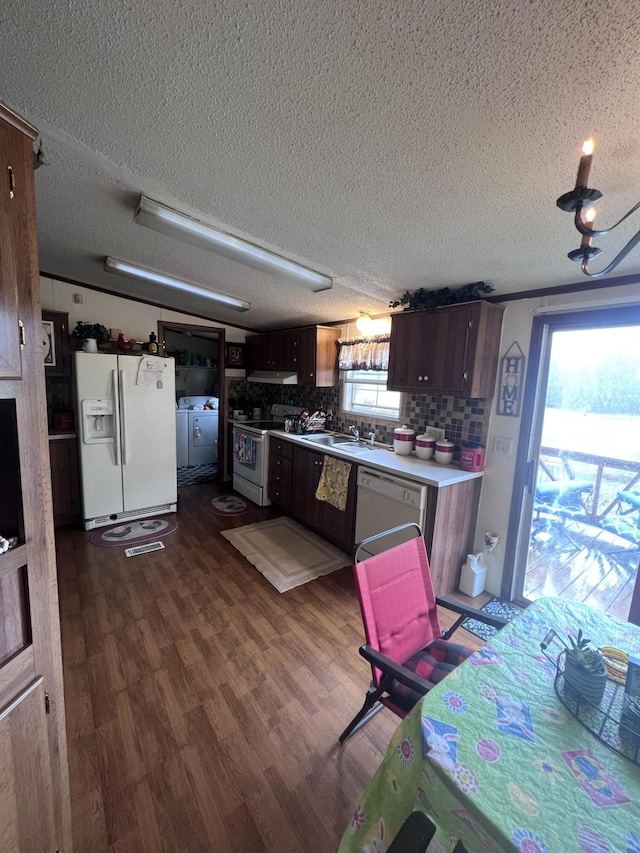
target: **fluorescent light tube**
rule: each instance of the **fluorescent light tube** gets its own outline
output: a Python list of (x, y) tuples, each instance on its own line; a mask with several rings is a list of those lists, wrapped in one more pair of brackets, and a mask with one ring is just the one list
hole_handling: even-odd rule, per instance
[(314, 292), (332, 288), (333, 280), (329, 277), (316, 272), (246, 241), (228, 234), (148, 198), (141, 196), (134, 220), (138, 223), (201, 248), (218, 253), (235, 261), (284, 277), (311, 284)]
[(107, 256), (104, 267), (105, 271), (156, 284), (185, 292), (208, 299), (226, 307), (239, 311), (248, 311), (251, 307), (251, 303), (242, 299), (219, 293), (197, 285), (156, 272), (145, 269)]

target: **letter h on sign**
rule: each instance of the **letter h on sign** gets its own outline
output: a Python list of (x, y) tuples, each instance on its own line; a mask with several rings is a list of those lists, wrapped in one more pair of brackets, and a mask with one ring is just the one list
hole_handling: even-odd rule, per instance
[(498, 402), (497, 414), (515, 417), (520, 415), (522, 384), (524, 372), (525, 358), (523, 353), (517, 342), (514, 342), (508, 350), (502, 360), (501, 381)]

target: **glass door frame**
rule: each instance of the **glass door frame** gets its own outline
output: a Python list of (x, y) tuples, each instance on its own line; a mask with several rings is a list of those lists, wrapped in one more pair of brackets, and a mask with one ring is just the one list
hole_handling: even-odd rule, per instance
[[(630, 305), (624, 307), (588, 308), (537, 315), (533, 321), (521, 421), (512, 496), (501, 593), (502, 598), (523, 605), (530, 603), (523, 593), (532, 517), (535, 488), (542, 436), (544, 413), (546, 405), (552, 332), (640, 325), (640, 305)], [(640, 588), (637, 581), (636, 594)]]

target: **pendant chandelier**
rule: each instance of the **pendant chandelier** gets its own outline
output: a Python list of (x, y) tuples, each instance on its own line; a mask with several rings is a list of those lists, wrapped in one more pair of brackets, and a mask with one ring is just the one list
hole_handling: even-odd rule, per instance
[(581, 264), (582, 273), (590, 277), (600, 277), (612, 271), (633, 249), (640, 241), (640, 231), (633, 236), (613, 260), (602, 270), (593, 273), (589, 269), (589, 262), (603, 251), (592, 244), (593, 238), (604, 236), (614, 229), (640, 208), (640, 202), (633, 207), (614, 225), (606, 229), (594, 229), (596, 214), (595, 204), (604, 196), (599, 190), (587, 187), (596, 140), (589, 138), (584, 142), (574, 189), (560, 196), (556, 203), (562, 210), (573, 213), (575, 226), (582, 236), (580, 247), (568, 253), (570, 259)]

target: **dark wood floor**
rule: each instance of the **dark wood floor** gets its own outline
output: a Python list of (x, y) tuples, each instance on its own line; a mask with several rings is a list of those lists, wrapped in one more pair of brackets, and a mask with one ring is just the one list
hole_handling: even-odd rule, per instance
[[(225, 489), (208, 483), (182, 489), (177, 531), (163, 540), (167, 549), (127, 559), (122, 549), (94, 547), (83, 530), (60, 530), (57, 537), (74, 845), (75, 853), (113, 853), (217, 851), (308, 851), (333, 853), (364, 787), (380, 763), (398, 719), (386, 709), (340, 749), (336, 737), (362, 703), (370, 672), (356, 651), (362, 640), (362, 625), (350, 567), (281, 595), (220, 535), (218, 531), (276, 516), (277, 510), (253, 508), (242, 516), (218, 517), (206, 508), (212, 496)], [(460, 631), (455, 635), (479, 646), (477, 638)]]

